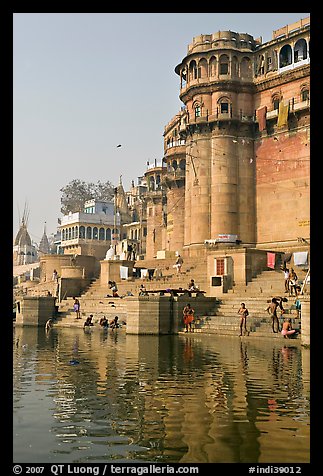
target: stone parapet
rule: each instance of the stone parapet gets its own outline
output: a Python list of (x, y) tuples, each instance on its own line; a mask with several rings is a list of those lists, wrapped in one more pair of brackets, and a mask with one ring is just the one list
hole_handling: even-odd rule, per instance
[(50, 318), (53, 318), (55, 315), (55, 297), (50, 296), (42, 297), (37, 297), (25, 296), (17, 301), (16, 325), (19, 326), (39, 326), (37, 327), (45, 326), (46, 321)]
[(214, 310), (217, 301), (216, 298), (197, 297), (177, 296), (179, 297), (158, 296), (153, 295), (149, 296), (144, 296), (136, 298), (127, 297), (127, 323), (126, 330), (127, 334), (152, 334), (156, 335), (167, 334), (177, 334), (183, 327), (183, 308), (189, 302), (194, 310), (196, 316), (205, 314)]

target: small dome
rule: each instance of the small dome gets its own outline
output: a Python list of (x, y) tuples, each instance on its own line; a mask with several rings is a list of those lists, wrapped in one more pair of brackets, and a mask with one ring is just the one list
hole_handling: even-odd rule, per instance
[(25, 224), (22, 224), (16, 236), (14, 243), (14, 245), (18, 245), (21, 247), (27, 245), (27, 246), (31, 246), (31, 239), (29, 234), (27, 230), (27, 228)]

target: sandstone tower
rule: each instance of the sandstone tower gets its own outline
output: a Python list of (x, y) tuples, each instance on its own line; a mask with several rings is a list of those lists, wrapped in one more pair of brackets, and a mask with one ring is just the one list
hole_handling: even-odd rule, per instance
[(164, 249), (170, 251), (182, 251), (184, 243), (185, 196), (186, 155), (186, 111), (181, 111), (166, 125), (164, 133), (164, 163), (163, 184), (165, 192), (164, 203), (164, 212), (166, 232), (163, 245)]
[(245, 243), (254, 245), (256, 241), (255, 197), (254, 162), (249, 160), (254, 157), (254, 112), (253, 53), (257, 44), (250, 35), (224, 31), (211, 35), (202, 35), (193, 39), (193, 43), (188, 46), (188, 54), (175, 70), (180, 77), (180, 97), (186, 106), (186, 167), (184, 249), (190, 255), (200, 254), (204, 247), (204, 240), (216, 239), (221, 234), (236, 235), (237, 239)]
[[(301, 237), (309, 238), (309, 75), (309, 17), (273, 32), (273, 39), (263, 45), (261, 39), (255, 40), (251, 35), (227, 31), (195, 37), (188, 47), (187, 55), (175, 69), (180, 78), (180, 98), (185, 105), (180, 115), (179, 126), (181, 146), (185, 151), (185, 191), (183, 249), (186, 256), (198, 256), (206, 253), (205, 240), (217, 240), (222, 236), (229, 236), (239, 246), (287, 249)], [(173, 157), (171, 151), (165, 154), (168, 175), (172, 165)], [(178, 220), (182, 222), (182, 209), (177, 209)], [(281, 220), (285, 218), (289, 225), (281, 227)]]

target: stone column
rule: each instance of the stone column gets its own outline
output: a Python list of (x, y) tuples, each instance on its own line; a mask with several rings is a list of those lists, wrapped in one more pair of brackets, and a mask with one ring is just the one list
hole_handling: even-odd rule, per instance
[(127, 323), (126, 330), (127, 334), (150, 334), (154, 335), (165, 334), (170, 334), (177, 333), (177, 327), (174, 323), (173, 308), (173, 300), (171, 297), (163, 296), (141, 296), (137, 298), (127, 298)]
[(192, 140), (188, 145), (186, 151), (187, 156), (186, 169), (185, 198), (185, 213), (184, 236), (184, 246), (188, 246), (193, 244), (204, 244), (204, 240), (209, 238), (210, 232), (210, 147), (209, 135), (194, 134)]
[(215, 239), (220, 234), (238, 234), (239, 212), (238, 196), (239, 174), (237, 152), (231, 136), (223, 136), (215, 135), (212, 140), (211, 187), (211, 207), (210, 211), (211, 219), (211, 226), (209, 238)]
[(308, 298), (302, 298), (301, 301), (301, 344), (305, 346), (310, 346), (310, 299)]

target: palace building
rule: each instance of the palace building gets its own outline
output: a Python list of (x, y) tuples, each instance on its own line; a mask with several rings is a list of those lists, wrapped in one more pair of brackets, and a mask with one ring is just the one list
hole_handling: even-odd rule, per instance
[(195, 37), (187, 50), (187, 54), (174, 69), (180, 80), (180, 98), (184, 104), (181, 110), (166, 126), (164, 132), (164, 155), (162, 167), (151, 167), (145, 174), (148, 184), (147, 201), (147, 258), (153, 258), (158, 250), (180, 251), (187, 256), (198, 256), (207, 254), (211, 243), (228, 242), (232, 245), (257, 248), (286, 250), (302, 240), (306, 242), (310, 235), (310, 48), (310, 19), (306, 18), (273, 32), (272, 40), (264, 43), (248, 34), (225, 31)]

